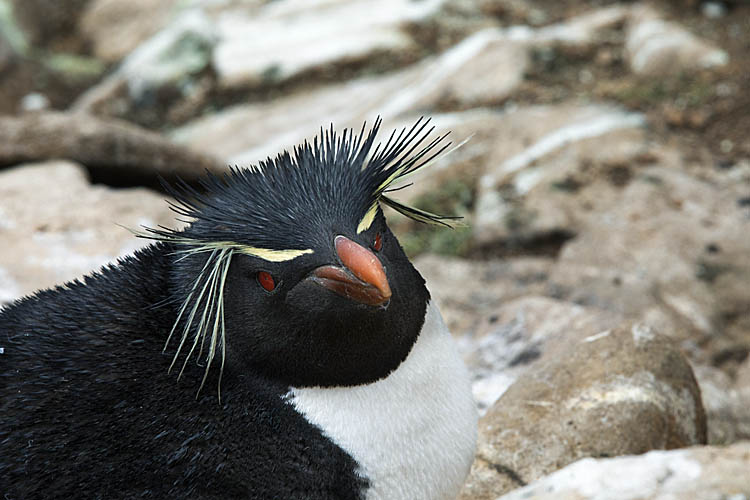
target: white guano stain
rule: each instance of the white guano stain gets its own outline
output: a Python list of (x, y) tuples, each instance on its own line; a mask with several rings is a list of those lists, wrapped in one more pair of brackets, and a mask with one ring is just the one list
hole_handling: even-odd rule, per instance
[(538, 495), (545, 498), (552, 498), (555, 494), (563, 498), (579, 498), (589, 500), (634, 500), (642, 498), (681, 498), (680, 493), (689, 494), (695, 487), (694, 481), (698, 480), (703, 474), (703, 466), (698, 460), (691, 458), (689, 449), (665, 451), (652, 451), (643, 455), (601, 459), (588, 458), (580, 460), (533, 483), (503, 496), (503, 500), (517, 500), (534, 498)]
[(633, 336), (633, 339), (636, 345), (639, 346), (654, 340), (656, 338), (656, 334), (653, 329), (649, 326), (644, 324), (634, 324), (631, 328), (631, 332)]
[(611, 332), (611, 330), (606, 330), (597, 334), (589, 336), (583, 339), (583, 342), (587, 342), (587, 343), (596, 341), (609, 336)]

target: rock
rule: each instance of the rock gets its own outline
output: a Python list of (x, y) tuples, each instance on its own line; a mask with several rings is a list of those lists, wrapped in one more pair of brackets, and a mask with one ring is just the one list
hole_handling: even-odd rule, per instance
[[(175, 130), (174, 137), (181, 142), (188, 142), (220, 155), (231, 163), (251, 164), (314, 135), (321, 125), (333, 123), (338, 127), (360, 127), (363, 121), (379, 115), (387, 122), (442, 110), (496, 105), (504, 102), (521, 85), (528, 62), (528, 49), (540, 45), (556, 44), (578, 46), (595, 42), (601, 30), (621, 21), (627, 12), (621, 8), (606, 8), (575, 18), (565, 23), (536, 30), (515, 27), (507, 29), (489, 28), (474, 33), (442, 53), (401, 70), (375, 76), (367, 76), (341, 83), (281, 96), (266, 102), (232, 106), (219, 112), (193, 121)], [(494, 126), (493, 131), (499, 134), (512, 129), (506, 126)], [(569, 109), (560, 113), (560, 118), (569, 118)], [(302, 23), (305, 18), (302, 14), (295, 22)]]
[(557, 206), (550, 210), (523, 202), (533, 191), (541, 191), (541, 196), (552, 197), (546, 204), (550, 204), (559, 197), (570, 198), (569, 193), (576, 190), (578, 186), (567, 186), (565, 182), (568, 171), (578, 169), (588, 161), (579, 154), (586, 145), (590, 155), (600, 161), (617, 162), (623, 157), (629, 158), (643, 150), (643, 133), (640, 129), (644, 122), (643, 116), (607, 106), (593, 105), (562, 104), (549, 106), (535, 106), (520, 108), (505, 114), (503, 128), (498, 130), (494, 140), (494, 147), (479, 183), (474, 224), (476, 241), (481, 245), (489, 245), (510, 239), (527, 239), (560, 229), (571, 230), (570, 214)]
[(237, 8), (224, 10), (217, 18), (220, 40), (214, 52), (214, 64), (221, 87), (248, 87), (281, 82), (310, 70), (343, 63), (351, 64), (365, 61), (376, 53), (385, 54), (391, 59), (399, 57), (414, 61), (415, 43), (403, 28), (408, 23), (416, 23), (435, 13), (444, 0), (413, 2), (405, 0), (373, 0), (310, 2), (298, 1), (271, 2), (258, 9)]
[(208, 17), (197, 10), (189, 10), (176, 17), (169, 26), (141, 44), (125, 58), (118, 71), (127, 82), (131, 97), (136, 101), (166, 84), (175, 85), (182, 79), (198, 73), (208, 67), (213, 49), (217, 39), (214, 25)]
[(670, 449), (706, 443), (706, 423), (698, 387), (690, 367), (683, 355), (665, 338), (644, 324), (627, 323), (582, 339), (575, 330), (560, 340), (555, 356), (533, 370), (529, 370), (511, 386), (480, 421), (477, 457), (461, 495), (461, 499), (491, 499), (552, 472), (583, 457), (605, 457), (642, 453), (655, 449)]
[(630, 11), (627, 7), (619, 6), (612, 6), (589, 11), (577, 16), (571, 17), (562, 22), (538, 29), (533, 37), (533, 41), (537, 46), (553, 44), (572, 47), (588, 46), (600, 42), (601, 34), (604, 30), (613, 28), (625, 21)]
[[(737, 380), (733, 381), (724, 371), (711, 366), (699, 365), (694, 368), (695, 374), (701, 389), (702, 399), (708, 423), (708, 444), (727, 444), (750, 439), (750, 380), (744, 382), (742, 372), (738, 373)], [(746, 363), (747, 367), (745, 369), (750, 375), (750, 363)]]
[[(525, 108), (508, 113), (494, 141), (494, 152), (489, 154), (479, 185), (473, 224), (475, 242), (490, 253), (513, 245), (529, 250), (543, 242), (558, 241), (559, 259), (550, 271), (550, 287), (558, 298), (605, 309), (652, 324), (665, 332), (673, 332), (696, 357), (750, 344), (750, 317), (744, 313), (750, 306), (750, 263), (741, 256), (750, 254), (750, 241), (740, 228), (748, 227), (750, 220), (737, 202), (746, 190), (741, 182), (691, 166), (681, 152), (647, 141), (642, 116), (600, 106), (557, 105)], [(700, 349), (693, 340), (703, 338)]]
[(173, 93), (186, 98), (195, 92), (193, 77), (209, 67), (216, 38), (215, 26), (210, 18), (198, 9), (182, 11), (169, 25), (140, 44), (124, 59), (116, 71), (80, 96), (70, 108), (75, 111), (115, 116), (122, 116), (135, 113), (142, 108), (151, 108), (160, 103), (161, 95)]
[(726, 65), (730, 59), (726, 52), (711, 44), (696, 37), (679, 24), (663, 21), (653, 9), (647, 6), (642, 6), (632, 11), (626, 42), (626, 51), (629, 64), (633, 72), (640, 75), (665, 76), (683, 72), (714, 68)]
[(726, 5), (720, 2), (709, 1), (701, 3), (701, 13), (706, 17), (710, 19), (717, 19), (725, 16), (727, 12), (727, 8)]
[(14, 15), (31, 45), (41, 46), (52, 45), (57, 42), (71, 43), (65, 39), (75, 37), (77, 24), (81, 11), (89, 0), (69, 0), (65, 2), (60, 2), (53, 0), (11, 0)]
[(522, 82), (528, 63), (528, 49), (525, 44), (517, 43), (509, 39), (502, 30), (491, 28), (473, 34), (434, 60), (422, 64), (423, 76), (416, 79), (385, 106), (384, 114), (397, 114), (405, 110), (436, 109), (458, 109), (471, 107), (497, 105), (503, 103)]
[(19, 106), (22, 112), (31, 112), (45, 110), (50, 107), (49, 99), (42, 93), (33, 92), (25, 95), (20, 101)]
[[(311, 137), (323, 126), (333, 122), (337, 127), (352, 127), (359, 130), (363, 122), (381, 116), (387, 125), (397, 119), (414, 122), (425, 109), (435, 109), (446, 97), (459, 107), (474, 105), (484, 102), (500, 102), (521, 80), (525, 57), (520, 48), (512, 44), (504, 45), (502, 34), (495, 29), (478, 33), (436, 58), (426, 60), (407, 69), (381, 76), (362, 78), (308, 92), (293, 94), (267, 102), (233, 106), (213, 115), (198, 119), (174, 131), (175, 139), (220, 155), (233, 164), (251, 164)], [(464, 115), (449, 115), (442, 120), (436, 115), (434, 121), (452, 124), (474, 119), (479, 115), (486, 117), (491, 111)], [(468, 75), (473, 75), (471, 86), (464, 86)], [(484, 90), (493, 89), (483, 96)]]
[[(399, 99), (404, 95), (411, 92), (404, 74), (396, 74), (381, 78), (366, 78), (326, 88), (307, 94), (296, 94), (265, 103), (234, 106), (216, 114), (199, 119), (175, 130), (172, 135), (175, 141), (187, 144), (225, 159), (229, 164), (250, 165), (315, 136), (321, 128), (333, 124), (338, 129), (349, 127), (359, 131), (365, 121), (372, 123), (378, 115), (384, 119), (383, 131), (398, 128), (406, 124), (410, 127), (419, 118), (420, 114), (407, 114), (409, 105)], [(436, 133), (452, 131), (458, 143), (474, 132), (484, 135), (498, 125), (502, 114), (490, 111), (478, 110), (461, 113), (431, 114), (432, 122), (437, 128)], [(487, 150), (487, 144), (472, 141), (467, 146)]]
[(63, 161), (24, 165), (0, 172), (0, 240), (13, 243), (4, 246), (0, 258), (0, 302), (6, 302), (39, 289), (63, 283), (80, 276), (148, 244), (148, 241), (135, 238), (125, 227), (138, 229), (143, 225), (154, 227), (159, 224), (174, 227), (174, 215), (161, 195), (142, 188), (137, 189), (115, 190), (102, 186), (93, 186), (88, 183), (85, 170), (79, 165)]
[(742, 442), (726, 447), (708, 446), (668, 451), (654, 451), (638, 456), (596, 459), (592, 458), (583, 459), (529, 485), (502, 496), (498, 500), (663, 500), (669, 499), (692, 500), (706, 500), (711, 499), (740, 500), (750, 497), (750, 483), (747, 472), (750, 468), (750, 442)]
[[(472, 385), (474, 396), (481, 414), (491, 407), (510, 385), (514, 383), (527, 372), (537, 370), (555, 361), (565, 345), (591, 337), (622, 321), (620, 317), (595, 309), (587, 308), (545, 297), (528, 295), (504, 301), (501, 293), (497, 298), (492, 292), (499, 283), (494, 279), (491, 288), (483, 292), (494, 299), (495, 308), (479, 316), (481, 320), (471, 332), (459, 339), (459, 345), (472, 377)], [(522, 282), (515, 285), (517, 294), (525, 288), (527, 293), (536, 288), (547, 285), (544, 281), (537, 281), (537, 287)], [(441, 286), (440, 280), (434, 284), (428, 280), (431, 286)], [(515, 262), (510, 268), (523, 269)], [(443, 302), (439, 293), (437, 299), (442, 308)], [(471, 294), (468, 298), (473, 299), (475, 295)], [(539, 280), (538, 274), (534, 279)]]
[(103, 60), (113, 63), (119, 62), (143, 42), (167, 24), (171, 15), (177, 7), (178, 0), (133, 0), (126, 2), (115, 0), (90, 0), (81, 17), (79, 24), (80, 30), (91, 42), (93, 52), (95, 56)]
[(66, 158), (83, 164), (104, 177), (129, 183), (139, 180), (153, 184), (157, 174), (169, 178), (179, 175), (187, 180), (194, 179), (203, 174), (206, 170), (223, 171), (227, 166), (208, 155), (199, 153), (179, 145), (174, 144), (157, 134), (118, 120), (103, 120), (89, 115), (54, 112), (39, 112), (13, 117), (0, 117), (0, 143), (3, 147), (0, 151), (0, 166), (50, 159)]
[(20, 55), (25, 55), (29, 48), (29, 43), (23, 29), (18, 24), (16, 17), (15, 4), (9, 0), (0, 0), (0, 69), (3, 69)]
[[(425, 278), (432, 295), (439, 305), (446, 323), (453, 334), (460, 337), (464, 337), (467, 354), (474, 344), (472, 339), (481, 337), (477, 330), (486, 331), (485, 323), (498, 323), (498, 309), (505, 311), (501, 306), (524, 295), (541, 295), (546, 292), (548, 275), (553, 264), (552, 259), (541, 257), (515, 258), (511, 260), (503, 260), (497, 259), (482, 261), (447, 257), (429, 254), (423, 254), (413, 260), (414, 265)], [(516, 309), (512, 308), (507, 317), (514, 317)], [(488, 404), (492, 403), (502, 393), (497, 393)]]
[[(750, 279), (750, 262), (742, 257), (750, 253), (750, 240), (745, 235), (750, 225), (750, 218), (735, 204), (744, 189), (727, 180), (719, 184), (698, 179), (663, 155), (652, 165), (637, 167), (632, 163), (607, 167), (625, 169), (627, 180), (620, 188), (610, 180), (602, 179), (580, 190), (571, 204), (553, 202), (558, 210), (573, 213), (578, 220), (570, 229), (578, 235), (563, 246), (557, 264), (550, 274), (550, 281), (556, 284), (563, 298), (579, 303), (603, 308), (641, 319), (670, 333), (699, 359), (706, 360), (695, 345), (695, 339), (701, 339), (701, 349), (716, 353), (750, 343), (750, 318), (745, 314), (750, 303), (750, 290), (746, 285)], [(542, 202), (543, 191), (538, 191), (539, 197), (526, 197), (526, 203)]]

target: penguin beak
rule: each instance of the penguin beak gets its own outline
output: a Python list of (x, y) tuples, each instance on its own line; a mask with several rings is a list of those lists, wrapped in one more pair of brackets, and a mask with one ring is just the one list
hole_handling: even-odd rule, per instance
[(330, 265), (322, 266), (314, 270), (308, 279), (309, 279), (339, 295), (361, 303), (373, 306), (383, 306), (387, 304), (392, 294), (384, 269), (380, 261), (372, 252), (344, 236), (340, 235), (334, 239), (336, 251), (343, 267)]

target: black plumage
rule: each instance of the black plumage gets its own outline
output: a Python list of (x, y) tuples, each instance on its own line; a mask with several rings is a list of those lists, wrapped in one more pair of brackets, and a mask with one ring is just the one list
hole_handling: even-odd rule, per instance
[[(224, 176), (207, 176), (200, 192), (183, 185), (174, 191), (175, 209), (191, 223), (184, 230), (152, 229), (148, 234), (158, 242), (85, 278), (19, 300), (0, 311), (0, 490), (8, 499), (53, 498), (362, 498), (369, 480), (358, 473), (355, 461), (283, 401), (291, 386), (341, 386), (371, 382), (385, 377), (405, 359), (420, 331), (429, 294), (387, 226), (378, 202), (396, 204), (384, 195), (390, 186), (440, 153), (439, 139), (419, 147), (431, 130), (421, 121), (371, 152), (379, 122), (366, 134), (324, 132), (313, 144), (307, 143), (249, 170), (233, 169)], [(379, 255), (393, 295), (380, 306), (368, 305), (322, 288), (314, 270), (341, 263), (333, 242), (338, 234)], [(309, 251), (283, 261), (258, 257), (247, 249)], [(398, 210), (420, 220), (443, 223), (445, 218), (402, 206)], [(259, 286), (261, 272), (273, 277), (272, 291)], [(366, 229), (361, 222), (370, 212), (375, 215)], [(222, 359), (219, 369), (211, 368), (214, 355)], [(372, 249), (377, 237), (382, 250)]]

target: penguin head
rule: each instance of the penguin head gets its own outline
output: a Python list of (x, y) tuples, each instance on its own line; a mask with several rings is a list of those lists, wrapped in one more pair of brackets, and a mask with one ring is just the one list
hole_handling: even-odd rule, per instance
[(368, 131), (335, 133), (332, 128), (308, 142), (250, 169), (231, 168), (224, 176), (209, 175), (202, 180), (202, 190), (195, 190), (183, 183), (170, 191), (176, 200), (172, 208), (191, 222), (184, 230), (149, 229), (149, 237), (173, 244), (173, 293), (181, 306), (168, 342), (175, 350), (173, 366), (184, 365), (196, 352), (207, 373), (215, 359), (221, 359), (220, 370), (240, 376), (248, 370), (292, 386), (349, 386), (372, 382), (387, 376), (406, 358), (422, 328), (429, 295), (424, 282), (389, 229), (381, 207), (383, 203), (420, 222), (448, 225), (450, 219), (400, 204), (386, 195), (393, 185), (429, 163), (447, 148), (443, 136), (425, 142), (433, 129), (421, 118), (411, 129), (392, 134), (386, 143), (373, 147), (380, 120)]

